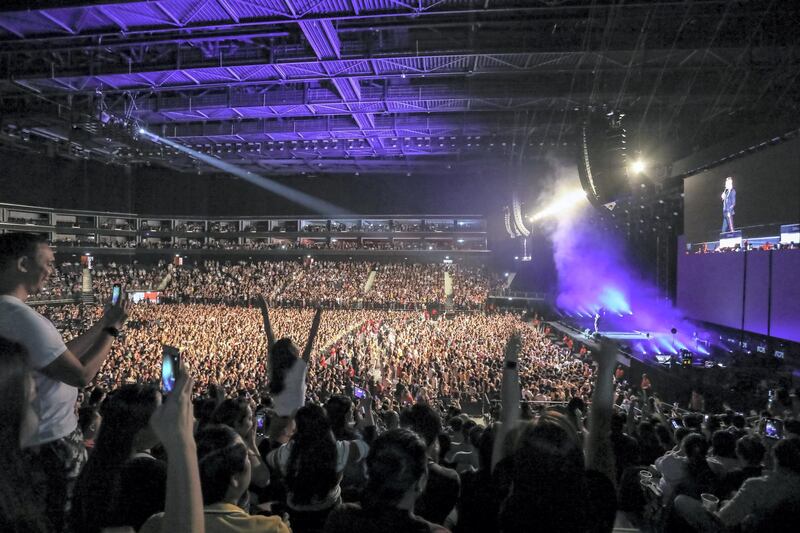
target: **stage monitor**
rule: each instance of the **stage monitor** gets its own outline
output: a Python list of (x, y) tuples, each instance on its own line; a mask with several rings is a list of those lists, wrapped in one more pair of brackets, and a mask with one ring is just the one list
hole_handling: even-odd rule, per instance
[[(732, 222), (734, 230), (741, 230), (743, 239), (780, 235), (782, 225), (800, 224), (800, 138), (795, 138), (777, 145), (771, 146), (697, 174), (687, 177), (684, 181), (684, 227), (687, 244), (719, 241), (721, 232), (731, 231), (728, 223)], [(732, 212), (730, 219), (723, 222), (723, 206), (726, 202)], [(732, 190), (725, 193), (727, 177), (732, 177)]]

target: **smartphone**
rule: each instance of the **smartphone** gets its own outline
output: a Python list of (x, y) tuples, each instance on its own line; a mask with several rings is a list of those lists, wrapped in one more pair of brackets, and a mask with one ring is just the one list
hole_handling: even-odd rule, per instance
[(677, 430), (678, 428), (683, 427), (682, 421), (677, 419), (671, 419), (671, 421), (670, 421), (673, 428), (673, 429)]
[(763, 435), (768, 438), (775, 439), (779, 439), (783, 438), (783, 426), (781, 420), (772, 418), (767, 418), (764, 420), (763, 431)]
[(366, 391), (358, 386), (354, 386), (353, 388), (354, 392), (354, 396), (358, 399), (361, 399), (366, 398)]
[(256, 429), (257, 433), (262, 434), (263, 434), (264, 427), (265, 421), (265, 414), (263, 413), (257, 413), (256, 416)]
[(111, 301), (112, 305), (116, 305), (119, 303), (121, 295), (121, 285), (119, 284), (115, 284), (113, 285), (112, 294), (112, 299)]
[(168, 394), (173, 390), (179, 366), (180, 366), (180, 350), (177, 348), (172, 346), (164, 345), (162, 352), (162, 371), (161, 380), (163, 393)]

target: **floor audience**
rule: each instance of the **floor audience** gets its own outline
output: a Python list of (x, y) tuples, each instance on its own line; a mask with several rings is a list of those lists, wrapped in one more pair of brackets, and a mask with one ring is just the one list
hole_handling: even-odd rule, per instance
[[(0, 528), (4, 531), (98, 532), (110, 527), (130, 531), (182, 533), (244, 531), (319, 533), (610, 531), (621, 517), (645, 531), (788, 531), (800, 513), (800, 402), (795, 394), (781, 389), (768, 406), (752, 406), (757, 414), (684, 410), (660, 401), (656, 385), (632, 386), (617, 369), (617, 348), (606, 341), (592, 351), (553, 337), (547, 329), (514, 313), (482, 309), (491, 282), (483, 270), (426, 265), (309, 262), (223, 263), (208, 261), (192, 267), (99, 265), (92, 277), (98, 304), (74, 303), (28, 306), (29, 297), (41, 294), (53, 279), (61, 287), (49, 245), (32, 236), (4, 235), (0, 237), (0, 427)], [(162, 286), (166, 303), (107, 304), (113, 283), (144, 289)], [(172, 390), (160, 389), (164, 345), (180, 349)], [(424, 304), (417, 310), (354, 309), (349, 305), (318, 307), (323, 302), (350, 303), (358, 301)], [(457, 311), (441, 317), (425, 312), (424, 303), (446, 301), (444, 277), (451, 278)]]

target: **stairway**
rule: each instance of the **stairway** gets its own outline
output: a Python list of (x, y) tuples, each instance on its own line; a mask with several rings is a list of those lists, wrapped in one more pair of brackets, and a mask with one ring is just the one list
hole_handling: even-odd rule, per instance
[(86, 303), (94, 303), (93, 285), (92, 280), (91, 270), (87, 268), (83, 268), (82, 272), (81, 295), (81, 302)]
[(158, 291), (164, 291), (168, 286), (171, 281), (172, 277), (171, 273), (169, 271), (162, 279), (156, 289)]
[(363, 289), (363, 293), (365, 294), (369, 292), (373, 286), (375, 282), (377, 276), (377, 272), (376, 270), (372, 270), (369, 274), (366, 282)]
[(445, 305), (445, 310), (452, 310), (454, 306), (453, 296), (454, 292), (452, 276), (450, 272), (444, 271), (444, 283)]

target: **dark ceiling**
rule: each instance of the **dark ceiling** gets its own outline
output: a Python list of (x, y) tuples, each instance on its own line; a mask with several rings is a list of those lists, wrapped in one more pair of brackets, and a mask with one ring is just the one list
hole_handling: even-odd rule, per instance
[(631, 150), (659, 151), (675, 158), (758, 124), (799, 115), (800, 1), (754, 1), (416, 0), (163, 0), (132, 2), (26, 2), (42, 9), (0, 12), (0, 142), (30, 151), (130, 165), (159, 164), (189, 172), (207, 166), (167, 146), (136, 138), (140, 127), (182, 145), (263, 174), (461, 172), (506, 162), (516, 164), (557, 150), (575, 154), (576, 127), (591, 109), (604, 108), (625, 112)]

